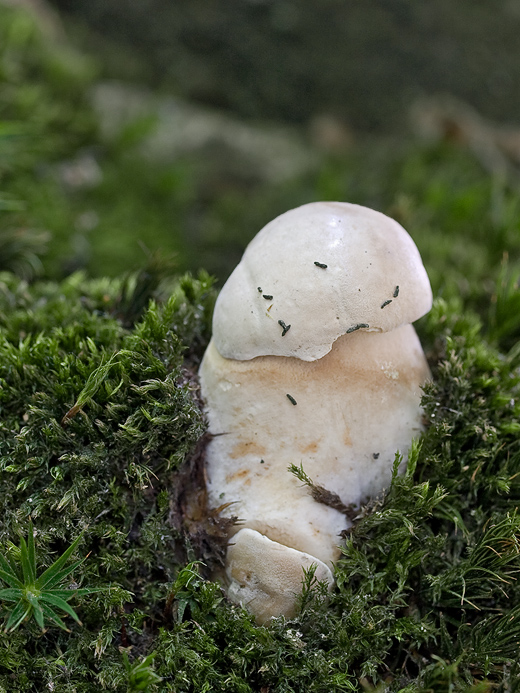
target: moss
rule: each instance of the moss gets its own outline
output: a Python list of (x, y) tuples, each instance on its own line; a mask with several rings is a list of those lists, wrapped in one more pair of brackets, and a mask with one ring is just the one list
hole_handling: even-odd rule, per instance
[[(112, 646), (113, 635), (120, 632), (125, 605), (132, 604), (129, 624), (139, 623), (139, 603), (157, 603), (146, 617), (160, 620), (160, 597), (178, 570), (178, 533), (169, 519), (169, 489), (174, 483), (175, 472), (204, 431), (201, 413), (193, 393), (192, 371), (207, 340), (212, 301), (211, 283), (204, 274), (198, 279), (184, 277), (171, 286), (171, 297), (161, 305), (152, 301), (137, 324), (125, 327), (112, 313), (120, 304), (122, 282), (90, 281), (75, 274), (62, 284), (43, 283), (30, 286), (6, 273), (0, 276), (0, 406), (2, 410), (0, 467), (2, 476), (2, 541), (24, 531), (29, 515), (35, 523), (39, 551), (47, 565), (53, 554), (86, 528), (81, 550), (91, 556), (74, 575), (74, 582), (103, 586), (105, 590), (90, 601), (83, 612), (84, 630), (78, 630), (63, 650), (65, 659), (80, 657), (79, 670), (90, 667), (79, 653), (79, 642), (94, 656), (111, 644), (107, 665), (116, 656), (119, 666), (122, 660)], [(21, 668), (28, 657), (44, 656), (52, 639), (51, 651), (60, 646), (50, 633), (43, 639), (27, 626), (36, 638), (26, 654), (10, 655), (18, 646), (25, 647), (26, 637), (14, 633), (0, 655), (0, 672), (8, 683), (8, 672)], [(21, 690), (47, 686), (37, 665), (29, 666), (31, 684)]]
[[(329, 599), (309, 577), (298, 617), (289, 623), (280, 618), (269, 628), (255, 626), (248, 614), (227, 602), (219, 586), (206, 580), (204, 566), (187, 562), (201, 550), (194, 519), (188, 528), (175, 517), (179, 483), (204, 428), (191, 373), (207, 341), (213, 294), (207, 276), (170, 282), (170, 298), (152, 301), (134, 325), (119, 318), (123, 280), (90, 280), (78, 274), (59, 284), (44, 282), (30, 285), (4, 272), (0, 284), (0, 404), (3, 413), (0, 434), (2, 543), (26, 531), (29, 517), (33, 517), (39, 554), (46, 565), (86, 528), (79, 551), (89, 558), (73, 573), (74, 584), (104, 589), (76, 600), (83, 627), (73, 623), (70, 635), (51, 627), (43, 638), (29, 622), (0, 644), (0, 684), (10, 691), (42, 690), (52, 684), (59, 690), (127, 690), (130, 675), (147, 670), (149, 691), (331, 691), (368, 690), (384, 681), (385, 690), (442, 690), (447, 683), (460, 692), (481, 681), (481, 691), (516, 679), (518, 588), (514, 579), (520, 566), (518, 401), (518, 349), (499, 350), (516, 332), (519, 323), (500, 311), (495, 317), (494, 328), (485, 338), (480, 317), (457, 301), (438, 300), (422, 327), (434, 376), (423, 397), (428, 429), (412, 452), (405, 476), (396, 476), (387, 494), (361, 510), (336, 568), (337, 588)], [(518, 288), (507, 282), (498, 293), (502, 302), (517, 300)]]

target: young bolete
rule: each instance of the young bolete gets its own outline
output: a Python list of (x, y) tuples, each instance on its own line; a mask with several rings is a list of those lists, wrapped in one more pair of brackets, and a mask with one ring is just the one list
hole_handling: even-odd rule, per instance
[(332, 585), (332, 565), (339, 556), (340, 533), (350, 526), (344, 513), (314, 499), (288, 468), (292, 465), (301, 466), (314, 483), (338, 495), (344, 505), (357, 505), (381, 492), (389, 483), (396, 451), (406, 456), (413, 438), (421, 432), (420, 391), (430, 372), (412, 323), (430, 310), (432, 299), (431, 287), (417, 248), (405, 230), (395, 221), (378, 212), (357, 205), (335, 202), (305, 204), (274, 219), (255, 236), (216, 300), (212, 338), (201, 365), (200, 378), (211, 438), (207, 451), (207, 483), (210, 506), (216, 508), (230, 504), (222, 513), (240, 518), (227, 553), (226, 578), (229, 598), (247, 607), (261, 624), (276, 615), (292, 616), (305, 570), (315, 564), (317, 578)]

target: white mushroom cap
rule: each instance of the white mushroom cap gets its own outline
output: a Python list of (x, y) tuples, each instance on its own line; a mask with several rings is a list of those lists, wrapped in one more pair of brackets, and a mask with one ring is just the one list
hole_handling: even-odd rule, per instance
[(361, 206), (339, 202), (318, 202), (304, 205), (279, 216), (263, 228), (247, 247), (242, 259), (222, 289), (216, 304), (213, 322), (213, 337), (219, 353), (226, 358), (244, 360), (264, 355), (293, 356), (306, 361), (319, 359), (329, 352), (338, 337), (351, 331), (361, 330), (386, 332), (416, 320), (431, 309), (432, 294), (428, 278), (416, 246), (406, 231), (395, 221), (380, 213)]
[(301, 593), (304, 572), (315, 566), (314, 579), (326, 583), (329, 588), (333, 585), (333, 577), (329, 568), (319, 560), (309, 554), (293, 549), (271, 540), (257, 531), (249, 529), (242, 529), (233, 538), (228, 551), (228, 561), (227, 578), (229, 583), (228, 596), (233, 602), (241, 604), (255, 614), (256, 620), (259, 624), (263, 624), (272, 617), (282, 615), (289, 617), (294, 616), (297, 596)]

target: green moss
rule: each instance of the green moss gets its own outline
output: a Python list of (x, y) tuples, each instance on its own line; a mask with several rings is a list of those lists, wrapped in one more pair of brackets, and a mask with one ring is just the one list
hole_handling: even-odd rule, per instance
[[(37, 635), (28, 622), (25, 635), (13, 634), (0, 653), (0, 681), (9, 683), (9, 673), (23, 667), (29, 655), (33, 659), (61, 648), (64, 667), (96, 670), (95, 653), (110, 650), (106, 666), (116, 657), (120, 680), (123, 676), (122, 659), (112, 643), (120, 631), (125, 605), (130, 605), (129, 626), (139, 623), (139, 603), (156, 604), (146, 618), (160, 619), (160, 598), (178, 570), (178, 532), (170, 520), (169, 490), (177, 469), (204, 431), (201, 413), (193, 396), (192, 370), (207, 340), (212, 301), (211, 283), (205, 275), (196, 280), (187, 276), (170, 286), (171, 296), (165, 303), (150, 303), (140, 322), (126, 327), (113, 314), (120, 308), (122, 281), (88, 281), (76, 274), (60, 285), (46, 283), (30, 286), (5, 273), (0, 277), (0, 405), (2, 412), (0, 443), (2, 542), (25, 530), (30, 515), (34, 520), (39, 550), (46, 566), (52, 562), (54, 554), (86, 529), (80, 550), (90, 558), (73, 572), (74, 582), (106, 588), (80, 608), (85, 627), (76, 629), (62, 648), (58, 635), (49, 633), (43, 641), (38, 635), (27, 653), (10, 654), (19, 646), (25, 648), (27, 633)], [(38, 666), (31, 663), (30, 685), (21, 683), (19, 691), (47, 685)]]
[[(430, 356), (434, 379), (423, 396), (428, 429), (412, 452), (405, 476), (395, 476), (388, 494), (362, 509), (336, 568), (337, 588), (329, 598), (309, 578), (298, 617), (287, 623), (281, 618), (268, 628), (255, 626), (250, 616), (227, 602), (219, 586), (207, 581), (197, 564), (185, 565), (198, 546), (193, 527), (182, 529), (174, 518), (180, 469), (204, 430), (190, 373), (206, 345), (213, 296), (208, 279), (186, 277), (170, 285), (171, 298), (151, 303), (133, 326), (119, 319), (123, 281), (89, 280), (76, 274), (64, 282), (29, 285), (5, 273), (0, 283), (0, 404), (3, 413), (0, 434), (2, 542), (13, 539), (33, 517), (39, 550), (46, 566), (84, 530), (80, 551), (89, 558), (72, 575), (75, 585), (105, 588), (102, 592), (76, 599), (83, 628), (72, 622), (69, 636), (51, 627), (43, 639), (29, 622), (0, 644), (0, 682), (7, 690), (32, 691), (53, 684), (61, 690), (127, 690), (129, 671), (149, 671), (149, 691), (344, 691), (368, 689), (384, 680), (387, 691), (444, 690), (468, 691), (475, 682), (490, 681), (478, 690), (514, 679), (520, 633), (516, 625), (519, 595), (515, 579), (520, 563), (518, 393), (517, 349), (501, 352), (496, 347), (513, 336), (518, 324), (495, 316), (494, 338), (484, 339), (480, 319), (459, 302), (438, 300), (421, 328)], [(518, 289), (507, 283), (501, 301), (516, 301)]]

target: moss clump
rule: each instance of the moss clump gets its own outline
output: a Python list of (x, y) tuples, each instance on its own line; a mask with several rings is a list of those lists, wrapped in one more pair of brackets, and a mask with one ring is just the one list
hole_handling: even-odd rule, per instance
[[(43, 283), (30, 286), (6, 273), (0, 275), (0, 445), (2, 544), (26, 532), (29, 517), (33, 518), (39, 555), (45, 566), (82, 531), (81, 553), (91, 555), (73, 574), (73, 583), (106, 588), (90, 600), (82, 616), (85, 627), (77, 633), (85, 648), (79, 670), (96, 669), (95, 659), (112, 641), (112, 633), (120, 629), (126, 603), (133, 602), (129, 624), (133, 624), (141, 604), (152, 604), (175, 577), (183, 550), (179, 532), (172, 521), (169, 492), (176, 471), (204, 431), (202, 416), (194, 394), (193, 371), (206, 340), (213, 297), (209, 278), (202, 274), (197, 280), (187, 276), (169, 285), (170, 298), (162, 304), (151, 302), (138, 322), (132, 326), (113, 316), (121, 313), (123, 281), (88, 281), (76, 274), (61, 284)], [(10, 675), (29, 671), (26, 685), (20, 677), (20, 690), (44, 690), (48, 682), (35, 662), (48, 651), (49, 636), (53, 642), (52, 651), (67, 653), (81, 646), (73, 635), (64, 649), (50, 633), (43, 639), (29, 622), (24, 633), (16, 631), (0, 648), (0, 681), (13, 691)], [(157, 603), (157, 614), (148, 610), (147, 619), (160, 618), (161, 605)], [(133, 294), (140, 294), (139, 282)]]
[[(204, 431), (193, 371), (208, 340), (213, 294), (207, 275), (170, 280), (166, 298), (158, 295), (133, 322), (121, 309), (142, 293), (142, 279), (125, 283), (121, 280), (88, 280), (77, 274), (62, 283), (28, 284), (7, 273), (0, 275), (0, 463), (2, 486), (0, 540), (4, 547), (34, 523), (37, 549), (43, 570), (81, 534), (77, 558), (89, 555), (74, 571), (70, 585), (100, 590), (74, 599), (74, 608), (84, 625), (69, 621), (70, 634), (51, 626), (43, 636), (34, 622), (28, 622), (0, 642), (0, 686), (9, 691), (81, 691), (108, 690), (205, 691), (331, 692), (371, 690), (381, 684), (387, 691), (513, 690), (517, 680), (520, 538), (519, 355), (516, 345), (505, 351), (520, 325), (501, 309), (486, 336), (478, 316), (458, 303), (439, 300), (420, 327), (435, 376), (423, 395), (428, 428), (412, 452), (405, 476), (395, 476), (387, 495), (361, 509), (336, 569), (337, 588), (328, 599), (309, 575), (302, 595), (300, 613), (293, 621), (276, 620), (269, 628), (255, 626), (249, 614), (228, 603), (218, 585), (208, 581), (204, 563), (218, 559), (218, 532), (205, 515), (201, 493), (186, 497), (187, 486), (198, 488), (196, 446)], [(515, 281), (499, 283), (495, 306), (520, 300)], [(10, 604), (4, 602), (1, 613), (7, 620)]]

